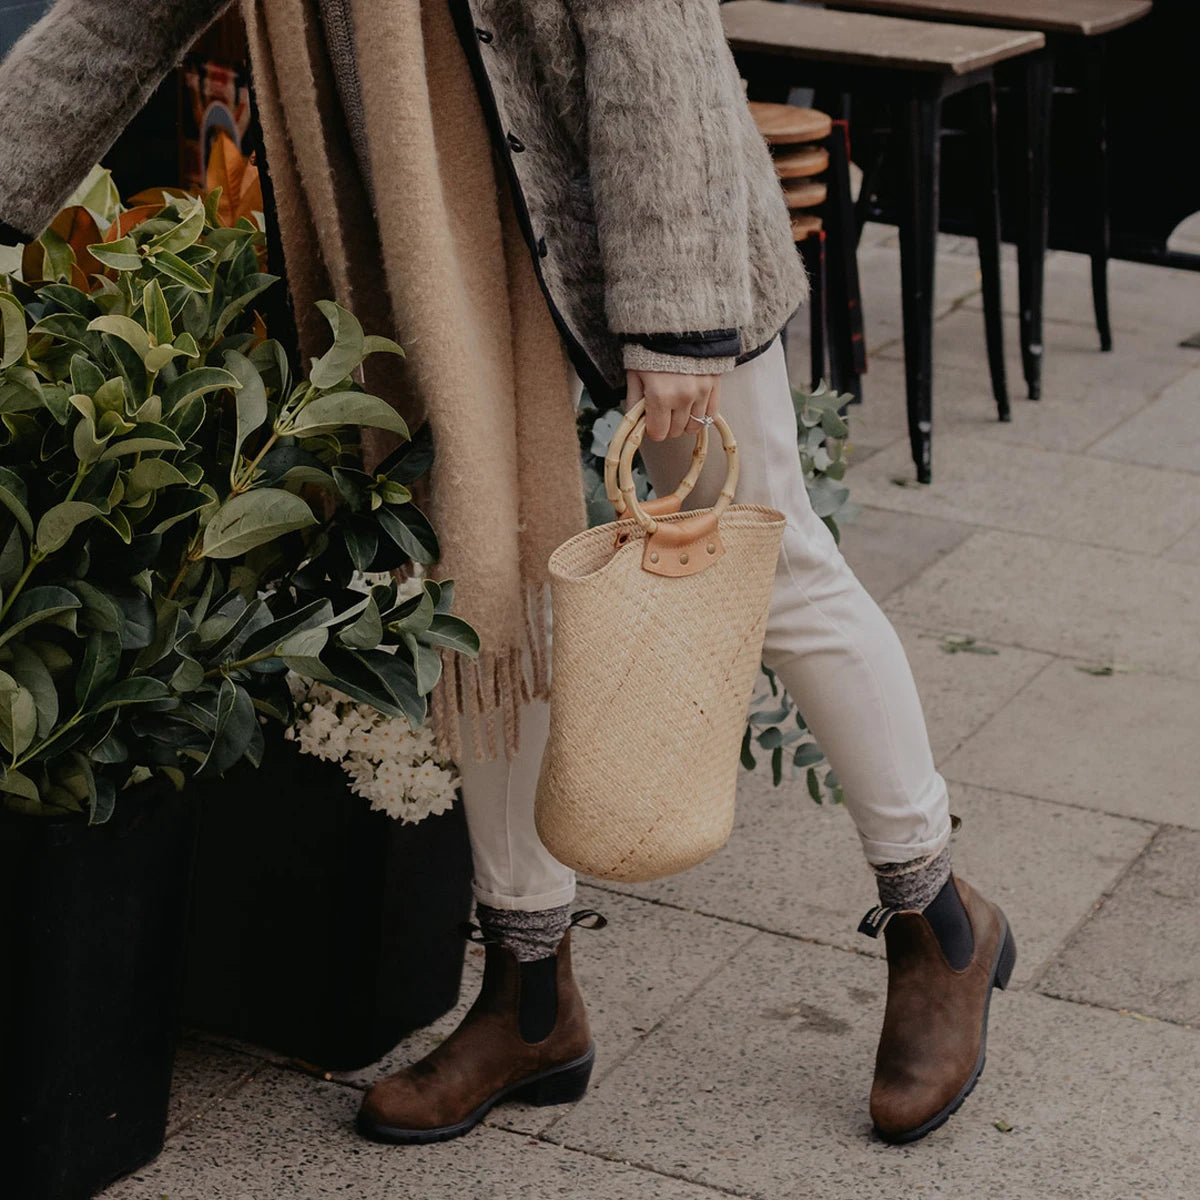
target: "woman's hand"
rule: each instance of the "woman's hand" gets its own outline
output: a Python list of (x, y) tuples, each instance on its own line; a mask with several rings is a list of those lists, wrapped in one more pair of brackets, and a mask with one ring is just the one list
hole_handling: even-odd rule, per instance
[(702, 375), (668, 372), (628, 370), (627, 377), (629, 408), (643, 399), (646, 405), (646, 434), (651, 441), (659, 441), (680, 436), (689, 431), (695, 433), (699, 427), (689, 418), (715, 415), (718, 411), (720, 375)]

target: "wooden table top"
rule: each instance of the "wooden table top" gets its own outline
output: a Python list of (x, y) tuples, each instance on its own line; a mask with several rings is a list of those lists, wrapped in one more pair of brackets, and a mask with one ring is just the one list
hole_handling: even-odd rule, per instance
[(801, 5), (780, 4), (770, 0), (735, 0), (720, 7), (726, 34), (734, 50), (833, 63), (926, 72), (944, 75), (962, 75), (1041, 48), (1046, 42), (1041, 32), (938, 23), (858, 12), (846, 12)]
[(985, 25), (1035, 30), (1047, 33), (1090, 37), (1110, 32), (1132, 23), (1148, 15), (1152, 8), (1152, 0), (826, 0), (829, 7), (863, 12), (880, 13), (901, 17), (938, 19)]

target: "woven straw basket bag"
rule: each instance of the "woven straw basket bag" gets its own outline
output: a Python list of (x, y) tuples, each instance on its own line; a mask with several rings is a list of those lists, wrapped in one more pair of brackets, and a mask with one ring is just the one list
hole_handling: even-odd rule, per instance
[(728, 465), (727, 480), (714, 508), (679, 512), (700, 473), (708, 446), (708, 427), (701, 429), (689, 471), (674, 495), (642, 506), (636, 496), (631, 462), (645, 432), (643, 404), (632, 408), (614, 435), (606, 458), (607, 492), (622, 519), (585, 532), (558, 547), (550, 561), (554, 632), (550, 736), (541, 770), (536, 803), (537, 830), (545, 846), (561, 862), (596, 878), (637, 882), (678, 873), (706, 859), (725, 843), (732, 827), (740, 747), (753, 682), (759, 667), (768, 606), (784, 524), (783, 514), (769, 508), (731, 504), (738, 475), (737, 445), (726, 422), (716, 417)]

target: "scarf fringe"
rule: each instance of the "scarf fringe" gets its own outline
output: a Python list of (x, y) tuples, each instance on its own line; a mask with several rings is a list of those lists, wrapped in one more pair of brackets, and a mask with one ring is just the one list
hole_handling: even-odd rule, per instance
[[(511, 762), (520, 747), (520, 708), (534, 699), (549, 700), (550, 688), (550, 631), (548, 617), (549, 585), (541, 584), (526, 591), (524, 645), (495, 651), (484, 651), (474, 660), (450, 651), (442, 651), (443, 673), (430, 698), (430, 717), (440, 753), (450, 761), (459, 762), (468, 750), (481, 762), (498, 758), (501, 752)], [(464, 744), (464, 726), (470, 724), (470, 746)]]

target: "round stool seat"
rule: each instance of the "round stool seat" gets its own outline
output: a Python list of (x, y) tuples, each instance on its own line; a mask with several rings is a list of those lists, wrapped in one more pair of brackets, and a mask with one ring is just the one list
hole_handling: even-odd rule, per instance
[(791, 225), (793, 240), (798, 243), (804, 241), (809, 237), (820, 233), (823, 227), (821, 218), (811, 214), (792, 215)]
[(773, 160), (777, 175), (782, 179), (788, 179), (808, 177), (820, 174), (829, 167), (829, 153), (823, 146), (809, 145), (775, 154)]
[(790, 105), (765, 102), (750, 102), (749, 106), (760, 133), (772, 145), (815, 142), (828, 137), (832, 130), (832, 120), (828, 115), (817, 110)]
[(785, 198), (789, 209), (804, 209), (818, 207), (825, 202), (827, 195), (827, 187), (824, 182), (817, 180), (802, 180), (788, 183), (783, 189)]

